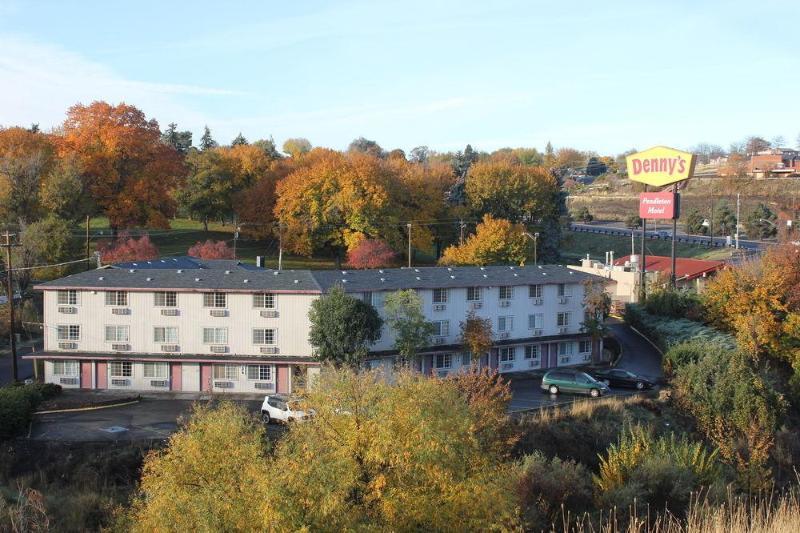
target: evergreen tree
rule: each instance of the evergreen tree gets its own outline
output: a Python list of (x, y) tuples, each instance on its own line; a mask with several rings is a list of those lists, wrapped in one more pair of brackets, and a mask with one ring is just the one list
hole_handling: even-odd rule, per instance
[(207, 125), (204, 128), (204, 133), (200, 141), (200, 146), (201, 150), (205, 151), (217, 147), (218, 143), (214, 140), (211, 134), (210, 130)]
[(545, 149), (545, 153), (544, 162), (545, 166), (550, 167), (554, 164), (555, 160), (555, 154), (554, 149), (550, 141), (548, 141)]
[(164, 143), (171, 146), (180, 153), (184, 155), (187, 154), (192, 145), (192, 132), (187, 130), (185, 131), (177, 131), (177, 123), (170, 123), (167, 128), (162, 134), (161, 139)]
[(249, 144), (245, 137), (243, 136), (241, 132), (239, 132), (239, 134), (235, 137), (231, 143), (231, 146), (249, 145), (247, 144)]
[(759, 203), (757, 207), (748, 215), (745, 224), (748, 237), (752, 238), (763, 239), (771, 237), (776, 235), (777, 229), (774, 222), (778, 217), (771, 211), (768, 206), (763, 203)]

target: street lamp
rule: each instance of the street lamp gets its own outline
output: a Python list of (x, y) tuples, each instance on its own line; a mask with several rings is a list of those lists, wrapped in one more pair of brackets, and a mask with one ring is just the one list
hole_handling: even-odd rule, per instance
[(709, 219), (704, 219), (701, 225), (705, 227), (709, 228), (709, 232), (710, 242), (709, 246), (713, 248), (713, 225), (711, 220)]
[(538, 265), (537, 253), (539, 233), (535, 231), (534, 235), (527, 232), (523, 232), (526, 236), (534, 241), (534, 265)]

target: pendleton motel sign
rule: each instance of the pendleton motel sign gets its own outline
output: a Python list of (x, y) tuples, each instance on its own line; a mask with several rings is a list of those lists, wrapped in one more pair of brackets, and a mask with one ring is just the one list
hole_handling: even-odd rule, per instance
[[(632, 154), (626, 157), (626, 163), (629, 179), (655, 187), (665, 187), (688, 179), (692, 176), (697, 158), (694, 154), (662, 146), (657, 146), (644, 151)], [(678, 192), (646, 192), (640, 194), (639, 216), (643, 219), (659, 219), (674, 220), (680, 217), (680, 197)]]

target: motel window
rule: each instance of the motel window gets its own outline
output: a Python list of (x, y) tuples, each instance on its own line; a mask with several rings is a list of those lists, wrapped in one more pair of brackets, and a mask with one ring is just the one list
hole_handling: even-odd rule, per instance
[(79, 375), (79, 365), (78, 361), (70, 360), (65, 360), (61, 361), (53, 361), (53, 374), (57, 376), (75, 376)]
[(525, 350), (524, 359), (539, 359), (541, 350), (539, 345), (526, 345)]
[(476, 301), (480, 301), (482, 298), (482, 287), (467, 287), (467, 300), (472, 302)]
[(227, 344), (228, 334), (227, 328), (221, 327), (213, 328), (203, 328), (203, 344)]
[(239, 379), (239, 374), (240, 370), (239, 365), (223, 364), (219, 364), (213, 366), (214, 379), (237, 380)]
[(499, 316), (498, 319), (498, 332), (505, 332), (513, 330), (513, 316)]
[(261, 309), (275, 309), (276, 303), (275, 295), (271, 293), (262, 293), (258, 294), (253, 294), (253, 307)]
[(570, 325), (571, 319), (571, 312), (558, 312), (557, 315), (557, 326), (561, 327), (565, 327)]
[(177, 292), (154, 292), (154, 305), (157, 307), (177, 307)]
[(461, 366), (466, 367), (470, 366), (472, 363), (472, 355), (469, 353), (463, 353), (461, 356)]
[(256, 328), (252, 330), (252, 340), (254, 345), (270, 345), (275, 344), (276, 340), (276, 330), (271, 328)]
[(129, 342), (129, 326), (125, 325), (106, 325), (105, 328), (105, 342)]
[(219, 292), (215, 292), (213, 293), (203, 293), (203, 306), (207, 308), (226, 308), (226, 294)]
[(373, 293), (369, 291), (368, 291), (361, 293), (361, 298), (363, 302), (370, 305), (374, 305), (373, 302)]
[(499, 286), (499, 300), (509, 300), (513, 298), (513, 286)]
[(543, 290), (541, 289), (543, 289), (542, 285), (538, 284), (536, 285), (530, 285), (529, 288), (529, 297), (532, 298), (542, 298)]
[(534, 329), (539, 329), (539, 330), (543, 328), (543, 314), (539, 313), (533, 314), (528, 315), (528, 328), (533, 330)]
[(572, 286), (569, 284), (565, 284), (561, 283), (563, 284), (558, 284), (558, 296), (561, 297), (567, 297), (572, 296)]
[(583, 354), (586, 353), (591, 353), (592, 349), (592, 345), (591, 341), (587, 340), (584, 340), (579, 342), (579, 353)]
[(80, 325), (71, 325), (57, 325), (57, 336), (58, 340), (64, 340), (75, 341), (80, 340)]
[(160, 362), (147, 362), (143, 364), (143, 376), (146, 378), (168, 378), (169, 372), (168, 363)]
[(433, 304), (440, 304), (447, 303), (448, 299), (448, 289), (437, 288), (439, 289), (433, 289)]
[(437, 369), (448, 369), (452, 367), (452, 354), (447, 353), (445, 354), (439, 354), (435, 355), (434, 360), (434, 367)]
[(562, 342), (558, 344), (558, 352), (560, 356), (571, 356), (574, 352), (574, 342)]
[(433, 327), (433, 336), (439, 336), (443, 337), (449, 335), (449, 321), (445, 320), (441, 321), (432, 321)]
[(57, 301), (58, 305), (78, 305), (78, 294), (77, 290), (59, 290), (57, 294)]
[(110, 306), (127, 306), (128, 304), (127, 292), (123, 291), (105, 291), (105, 305)]
[(178, 327), (163, 327), (155, 326), (154, 329), (154, 342), (159, 343), (169, 343), (176, 344), (179, 342)]
[(272, 377), (272, 369), (271, 365), (247, 365), (247, 374), (248, 380), (271, 381)]
[(510, 362), (514, 361), (515, 357), (515, 347), (504, 347), (499, 349), (499, 358), (500, 362)]
[(128, 361), (112, 361), (109, 365), (110, 371), (110, 375), (113, 377), (132, 377), (132, 362)]

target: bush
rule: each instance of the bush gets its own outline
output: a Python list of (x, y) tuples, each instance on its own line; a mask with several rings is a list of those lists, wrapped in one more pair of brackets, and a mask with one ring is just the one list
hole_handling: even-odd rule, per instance
[(652, 292), (647, 298), (645, 306), (645, 310), (652, 315), (664, 316), (674, 318), (686, 318), (692, 320), (700, 320), (703, 315), (703, 309), (701, 301), (699, 297), (696, 293), (684, 290), (661, 289)]
[(736, 347), (735, 337), (709, 326), (688, 319), (663, 317), (653, 315), (649, 313), (641, 306), (637, 304), (627, 304), (625, 308), (625, 321), (644, 335), (656, 345), (662, 352), (666, 352), (672, 347), (688, 341), (705, 341), (733, 351)]
[(61, 394), (62, 388), (60, 385), (51, 383), (37, 383), (32, 385), (39, 393), (41, 395), (42, 401), (46, 401), (51, 399)]
[(549, 526), (557, 521), (564, 511), (575, 517), (591, 510), (593, 502), (593, 487), (590, 474), (586, 467), (571, 460), (562, 460), (556, 457), (548, 460), (540, 451), (523, 458), (521, 475), (518, 489), (519, 499), (522, 506), (523, 519), (527, 530), (534, 531), (546, 530)]
[(33, 411), (43, 400), (52, 398), (60, 393), (62, 388), (58, 385), (46, 384), (23, 385), (16, 385), (0, 388), (0, 441), (9, 439), (24, 431), (30, 422)]

